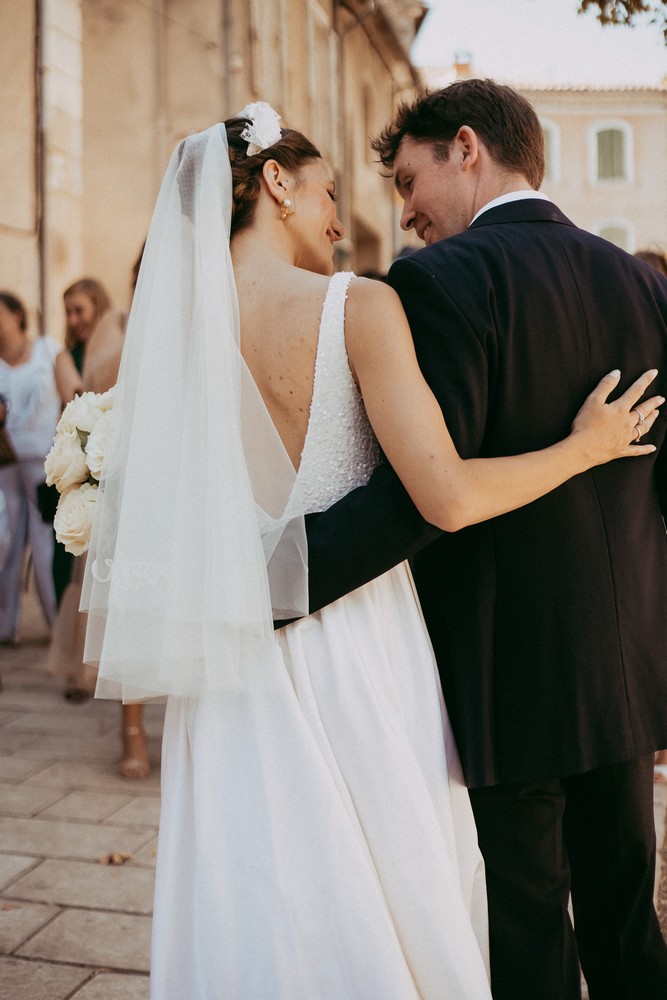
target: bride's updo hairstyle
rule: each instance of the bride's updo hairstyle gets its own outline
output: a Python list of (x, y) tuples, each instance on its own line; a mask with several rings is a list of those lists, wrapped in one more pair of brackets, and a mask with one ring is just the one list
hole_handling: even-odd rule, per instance
[(281, 138), (272, 145), (252, 155), (248, 155), (248, 142), (241, 134), (252, 122), (244, 117), (235, 117), (225, 121), (232, 175), (233, 199), (231, 237), (252, 223), (260, 190), (260, 182), (263, 166), (269, 160), (274, 159), (283, 167), (298, 175), (305, 163), (323, 158), (321, 153), (301, 132), (291, 129), (281, 129)]

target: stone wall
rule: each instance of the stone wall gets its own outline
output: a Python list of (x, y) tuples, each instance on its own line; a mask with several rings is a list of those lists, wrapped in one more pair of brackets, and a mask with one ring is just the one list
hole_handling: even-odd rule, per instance
[(390, 117), (397, 100), (416, 84), (407, 49), (418, 24), (419, 3), (403, 0), (371, 4), (363, 0), (21, 0), (0, 0), (4, 29), (0, 46), (0, 125), (3, 183), (0, 189), (0, 249), (4, 265), (3, 284), (25, 299), (37, 324), (57, 337), (63, 333), (62, 291), (81, 276), (96, 277), (107, 286), (117, 307), (129, 304), (131, 269), (145, 238), (157, 192), (172, 148), (181, 138), (239, 111), (248, 101), (266, 99), (277, 108), (285, 124), (302, 129), (319, 145), (335, 172), (347, 238), (338, 251), (338, 265), (361, 270), (385, 270), (402, 240), (396, 231), (396, 204), (391, 183), (381, 176), (368, 151), (368, 140)]
[(37, 314), (40, 298), (40, 275), (38, 238), (39, 222), (39, 186), (37, 152), (37, 123), (35, 119), (37, 67), (35, 11), (32, 4), (18, 4), (10, 0), (0, 0), (0, 15), (4, 29), (0, 34), (0, 64), (1, 69), (0, 104), (0, 236), (0, 258), (2, 265), (0, 287), (19, 296), (29, 308), (33, 330), (39, 321)]

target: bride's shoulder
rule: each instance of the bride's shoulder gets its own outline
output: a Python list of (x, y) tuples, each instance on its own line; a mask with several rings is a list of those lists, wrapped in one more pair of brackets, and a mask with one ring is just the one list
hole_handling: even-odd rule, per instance
[(404, 337), (408, 343), (410, 334), (404, 310), (397, 294), (389, 285), (379, 280), (357, 277), (349, 283), (345, 327), (348, 352), (353, 369), (382, 357), (383, 352), (392, 349), (392, 343)]
[(348, 305), (352, 307), (350, 313), (361, 311), (366, 314), (370, 310), (371, 314), (376, 311), (381, 316), (386, 313), (394, 313), (396, 309), (402, 309), (399, 297), (392, 287), (381, 280), (353, 275), (348, 288)]

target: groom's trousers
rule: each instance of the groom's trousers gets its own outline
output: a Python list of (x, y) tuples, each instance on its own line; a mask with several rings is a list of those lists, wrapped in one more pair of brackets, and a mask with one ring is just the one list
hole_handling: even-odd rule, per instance
[[(653, 904), (656, 846), (653, 812), (653, 754), (571, 777), (521, 784), (471, 789), (470, 794), (486, 866), (489, 906), (492, 992), (495, 1000), (580, 1000), (580, 961), (592, 1000), (665, 1000), (667, 996), (667, 952)], [(568, 912), (570, 890), (576, 931), (572, 927)]]

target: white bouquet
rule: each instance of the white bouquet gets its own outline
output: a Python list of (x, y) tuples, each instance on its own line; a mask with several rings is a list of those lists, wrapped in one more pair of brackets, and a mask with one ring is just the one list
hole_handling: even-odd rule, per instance
[(78, 556), (86, 552), (89, 546), (93, 516), (106, 445), (113, 394), (113, 389), (103, 394), (88, 392), (76, 396), (65, 408), (57, 425), (54, 443), (45, 461), (46, 483), (55, 486), (60, 494), (54, 522), (56, 537), (68, 552)]

